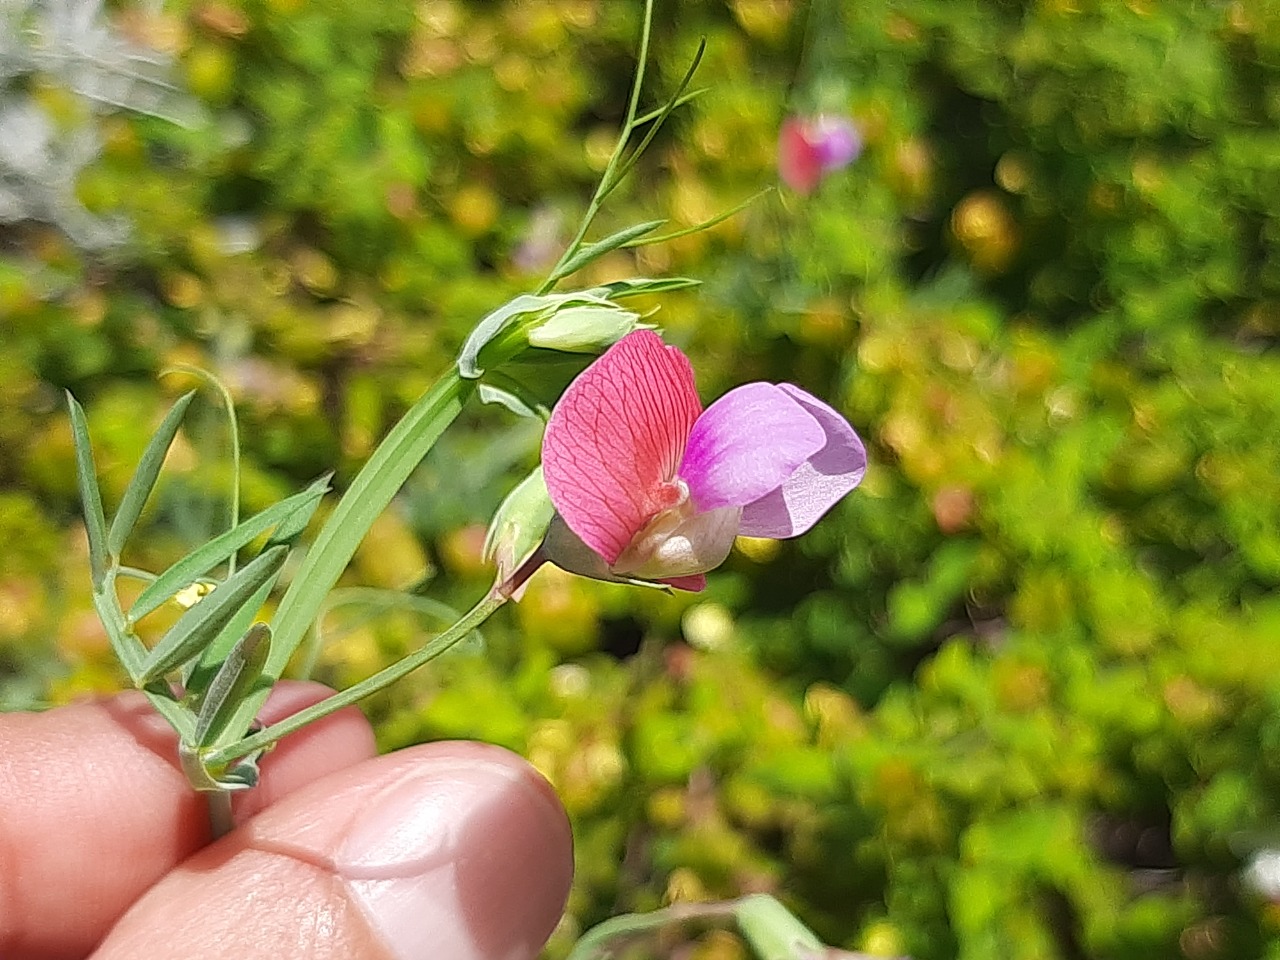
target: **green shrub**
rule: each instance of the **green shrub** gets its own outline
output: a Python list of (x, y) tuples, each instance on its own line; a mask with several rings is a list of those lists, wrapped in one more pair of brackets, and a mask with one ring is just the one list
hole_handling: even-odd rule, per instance
[[(867, 144), (861, 159), (807, 196), (772, 195), (707, 233), (605, 260), (591, 277), (671, 273), (705, 278), (703, 289), (671, 298), (656, 319), (693, 355), (707, 397), (748, 379), (788, 379), (836, 402), (870, 442), (866, 483), (806, 538), (773, 548), (746, 541), (701, 596), (668, 597), (541, 574), (521, 608), (488, 628), (484, 655), (471, 651), (369, 705), (386, 748), (435, 736), (480, 736), (525, 752), (553, 781), (574, 816), (580, 870), (567, 921), (548, 951), (561, 956), (575, 931), (620, 909), (652, 908), (667, 898), (774, 890), (831, 943), (925, 958), (1276, 958), (1280, 915), (1237, 882), (1240, 865), (1274, 831), (1280, 787), (1280, 391), (1280, 206), (1280, 19), (1273, 3), (924, 1), (798, 5), (737, 0), (681, 4), (661, 17), (655, 90), (675, 84), (700, 34), (710, 37), (701, 97), (662, 136), (608, 223), (668, 216), (674, 229), (706, 219), (772, 181), (776, 132), (787, 110), (835, 109), (855, 117)], [(96, 118), (104, 153), (76, 183), (88, 209), (133, 225), (124, 245), (92, 254), (36, 222), (2, 226), (0, 416), (0, 519), (11, 551), (0, 570), (0, 641), (0, 695), (12, 705), (107, 687), (117, 679), (83, 629), (85, 562), (73, 519), (70, 440), (57, 391), (69, 386), (88, 403), (107, 480), (128, 466), (178, 378), (156, 376), (171, 363), (199, 363), (229, 382), (244, 418), (247, 499), (262, 501), (337, 464), (341, 485), (396, 416), (452, 358), (467, 328), (488, 309), (537, 282), (542, 236), (573, 223), (606, 156), (630, 78), (638, 8), (618, 2), (384, 4), (245, 0), (129, 14), (142, 36), (167, 37), (208, 122), (189, 129), (122, 112)], [(391, 523), (402, 562), (354, 571), (349, 581), (408, 586), (429, 566), (432, 596), (461, 604), (485, 586), (473, 533), (536, 453), (537, 437), (485, 409), (421, 467)], [(224, 508), (199, 492), (229, 477), (212, 406), (148, 521), (161, 555), (216, 529)], [(419, 640), (428, 622), (339, 617), (323, 675), (345, 684)]]

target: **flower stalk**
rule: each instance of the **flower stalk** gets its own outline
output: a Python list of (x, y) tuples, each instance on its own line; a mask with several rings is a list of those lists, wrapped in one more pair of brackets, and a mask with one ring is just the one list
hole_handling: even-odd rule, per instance
[(505, 597), (491, 593), (483, 598), (454, 624), (418, 650), (365, 679), (319, 702), (227, 746), (204, 753), (201, 758), (208, 769), (215, 770), (249, 754), (269, 748), (284, 737), (324, 717), (353, 704), (401, 679), (446, 652), (468, 636), (506, 602)]

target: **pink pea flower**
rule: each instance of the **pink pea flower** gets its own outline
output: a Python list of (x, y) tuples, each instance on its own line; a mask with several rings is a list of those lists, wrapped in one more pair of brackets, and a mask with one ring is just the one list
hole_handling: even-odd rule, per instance
[(862, 151), (862, 141), (858, 129), (849, 118), (829, 115), (819, 115), (808, 118), (788, 117), (780, 129), (778, 161), (779, 176), (788, 187), (802, 194), (811, 193), (825, 176), (852, 163)]
[(833, 409), (793, 385), (756, 382), (733, 389), (703, 411), (688, 358), (650, 330), (630, 332), (595, 361), (568, 387), (546, 425), (542, 455), (545, 484), (557, 514), (533, 564), (548, 560), (567, 570), (600, 579), (658, 582), (697, 592), (705, 587), (705, 573), (724, 562), (737, 535), (787, 539), (803, 533), (862, 480), (866, 464), (865, 448), (851, 426)]

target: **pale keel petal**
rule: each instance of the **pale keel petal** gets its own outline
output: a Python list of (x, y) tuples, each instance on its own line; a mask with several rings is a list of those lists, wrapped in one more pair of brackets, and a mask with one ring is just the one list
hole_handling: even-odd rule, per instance
[(700, 574), (715, 569), (727, 558), (739, 530), (740, 508), (727, 507), (695, 514), (679, 508), (662, 513), (636, 537), (611, 568), (613, 572), (648, 580), (664, 580)]

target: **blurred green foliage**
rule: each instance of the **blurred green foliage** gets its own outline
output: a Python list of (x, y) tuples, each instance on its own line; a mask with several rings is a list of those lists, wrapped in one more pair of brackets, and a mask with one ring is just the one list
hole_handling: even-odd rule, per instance
[[(806, 538), (778, 545), (746, 540), (703, 595), (670, 597), (541, 572), (523, 602), (486, 628), (486, 641), (369, 705), (386, 748), (431, 737), (481, 737), (523, 752), (553, 781), (574, 818), (580, 871), (553, 958), (589, 923), (671, 899), (775, 891), (832, 944), (918, 958), (1280, 958), (1280, 912), (1239, 883), (1239, 865), (1280, 826), (1280, 192), (1280, 8), (1271, 0), (1214, 3), (1068, 0), (863, 0), (859, 3), (661, 2), (652, 103), (679, 78), (700, 34), (710, 41), (698, 82), (712, 88), (664, 132), (600, 230), (659, 216), (683, 227), (711, 216), (772, 181), (776, 130), (787, 110), (847, 110), (864, 131), (866, 153), (809, 197), (776, 196), (702, 235), (607, 258), (587, 280), (676, 273), (708, 281), (664, 300), (657, 321), (692, 354), (706, 398), (748, 379), (792, 380), (841, 407), (868, 440), (873, 462), (864, 485)], [(167, 50), (209, 121), (196, 129), (118, 112), (97, 121), (105, 148), (76, 184), (85, 207), (133, 225), (127, 245), (90, 256), (49, 225), (22, 223), (0, 232), (0, 702), (12, 708), (109, 689), (120, 680), (92, 614), (62, 387), (87, 405), (108, 500), (117, 499), (143, 444), (186, 377), (157, 375), (173, 363), (198, 363), (229, 383), (243, 416), (245, 511), (254, 511), (336, 465), (340, 487), (392, 422), (447, 364), (478, 317), (538, 281), (582, 209), (625, 107), (640, 5), (615, 1), (358, 3), (353, 0), (180, 0), (163, 13), (124, 5), (114, 16), (133, 38)], [(489, 512), (536, 458), (537, 432), (486, 409), (444, 439), (356, 559), (349, 584), (420, 589), (447, 604), (467, 604), (488, 584), (478, 551)], [(136, 565), (159, 565), (226, 522), (226, 427), (208, 402), (179, 438)], [(346, 685), (415, 645), (438, 623), (406, 610), (378, 616), (353, 601), (327, 618), (320, 675)], [(34, 77), (33, 95), (68, 123), (81, 122), (70, 93)], [(732, 937), (709, 936), (682, 957), (742, 957)]]

